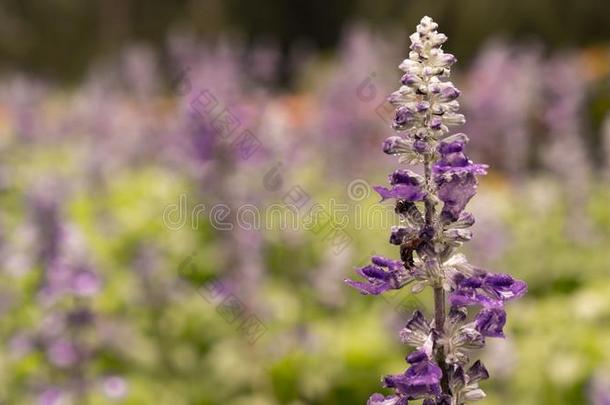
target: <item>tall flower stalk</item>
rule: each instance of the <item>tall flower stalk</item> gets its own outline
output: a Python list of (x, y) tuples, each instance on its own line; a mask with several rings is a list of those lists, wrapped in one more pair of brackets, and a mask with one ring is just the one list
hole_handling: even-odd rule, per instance
[(371, 405), (406, 405), (408, 401), (422, 399), (424, 405), (443, 404), (457, 405), (484, 398), (485, 394), (479, 387), (479, 381), (488, 378), (488, 372), (480, 361), (471, 361), (472, 350), (483, 348), (486, 337), (504, 337), (503, 328), (507, 319), (503, 302), (523, 296), (527, 289), (526, 284), (506, 274), (494, 274), (474, 266), (458, 250), (462, 244), (472, 238), (473, 215), (463, 210), (475, 194), (478, 183), (477, 176), (486, 174), (487, 165), (473, 163), (463, 152), (468, 139), (463, 133), (449, 135), (450, 128), (465, 123), (464, 115), (458, 113), (460, 91), (449, 81), (450, 67), (457, 59), (440, 48), (448, 37), (436, 31), (438, 26), (430, 17), (424, 17), (412, 35), (409, 57), (398, 66), (405, 72), (401, 79), (402, 86), (388, 98), (396, 108), (393, 127), (399, 134), (383, 141), (384, 153), (398, 156), (401, 162), (422, 168), (423, 175), (400, 167), (389, 176), (390, 187), (374, 187), (383, 199), (396, 199), (395, 210), (401, 221), (401, 225), (392, 227), (389, 242), (400, 247), (400, 261), (374, 255), (371, 264), (357, 270), (363, 281), (346, 280), (347, 284), (367, 295), (378, 295), (386, 291), (410, 285), (413, 294), (430, 287), (434, 292), (434, 319), (428, 319), (417, 309), (400, 333), (402, 342), (416, 348), (405, 359), (411, 365), (403, 374), (385, 376), (382, 380), (384, 387), (394, 390), (392, 395), (373, 394), (367, 403)]

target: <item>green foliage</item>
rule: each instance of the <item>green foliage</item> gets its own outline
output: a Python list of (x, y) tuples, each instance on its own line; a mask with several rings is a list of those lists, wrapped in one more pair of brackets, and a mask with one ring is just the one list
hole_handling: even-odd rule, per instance
[[(113, 371), (126, 377), (130, 389), (122, 404), (314, 404), (363, 403), (370, 393), (378, 391), (378, 376), (401, 371), (406, 366), (395, 353), (408, 353), (394, 337), (405, 317), (398, 311), (391, 311), (402, 297), (371, 301), (340, 285), (376, 241), (385, 239), (386, 229), (348, 229), (353, 238), (346, 261), (336, 265), (329, 259), (328, 247), (313, 233), (303, 230), (290, 235), (280, 230), (264, 232), (262, 249), (264, 276), (252, 287), (258, 302), (249, 310), (262, 320), (267, 331), (253, 344), (239, 328), (240, 319), (229, 323), (218, 310), (218, 303), (201, 295), (201, 288), (221, 276), (225, 258), (220, 250), (220, 233), (204, 220), (197, 229), (169, 230), (162, 225), (163, 206), (178, 201), (180, 194), (194, 189), (187, 181), (176, 181), (176, 174), (153, 166), (122, 171), (94, 193), (83, 188), (65, 195), (65, 220), (76, 225), (85, 237), (92, 262), (104, 277), (104, 291), (91, 303), (102, 318), (118, 322), (120, 328), (112, 332), (120, 343), (115, 349), (96, 358), (91, 374)], [(516, 356), (507, 360), (500, 346), (492, 344), (485, 354), (493, 378), (484, 384), (490, 404), (573, 404), (586, 402), (586, 387), (593, 373), (610, 361), (610, 282), (607, 277), (610, 264), (610, 194), (601, 187), (592, 194), (585, 214), (593, 230), (586, 240), (575, 240), (567, 225), (570, 208), (557, 197), (541, 208), (536, 208), (531, 197), (491, 191), (492, 198), (508, 198), (503, 227), (508, 243), (495, 271), (508, 271), (529, 282), (530, 292), (522, 301), (509, 307), (508, 344), (513, 345)], [(16, 330), (36, 326), (42, 314), (34, 296), (42, 270), (35, 266), (21, 276), (0, 276), (21, 304), (10, 308), (0, 320), (0, 334), (6, 342)], [(6, 382), (0, 392), (0, 403), (29, 404), (28, 380), (32, 375), (47, 374), (41, 354), (35, 351), (22, 357), (12, 356), (6, 345), (0, 351), (0, 377)], [(6, 210), (4, 217), (13, 230), (26, 215), (21, 204), (28, 182), (16, 186), (0, 196)], [(340, 186), (314, 185), (309, 188), (319, 201), (342, 192)], [(325, 292), (315, 278), (335, 272), (325, 283), (339, 283), (333, 293)], [(22, 173), (25, 182), (30, 174), (54, 158), (47, 155)], [(91, 393), (90, 404), (110, 403), (99, 391)], [(147, 265), (138, 264), (144, 250), (155, 256)], [(424, 293), (417, 298), (424, 307), (429, 298)], [(373, 197), (363, 202), (365, 206), (376, 204)], [(378, 250), (388, 249), (379, 243)]]

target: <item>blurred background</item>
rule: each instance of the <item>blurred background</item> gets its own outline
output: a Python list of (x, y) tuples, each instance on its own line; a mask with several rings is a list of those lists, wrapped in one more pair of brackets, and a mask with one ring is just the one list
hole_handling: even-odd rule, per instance
[(247, 405), (358, 404), (379, 390), (379, 377), (404, 370), (406, 349), (396, 335), (415, 306), (430, 314), (431, 297), (426, 291), (413, 298), (406, 291), (381, 298), (362, 297), (341, 282), (373, 254), (398, 255), (387, 242), (389, 227), (397, 221), (389, 204), (380, 204), (370, 185), (382, 184), (397, 162), (380, 151), (380, 143), (392, 133), (386, 96), (398, 87), (398, 65), (408, 54), (408, 37), (424, 14), (433, 17), (450, 39), (443, 48), (459, 57), (451, 80), (460, 88), (471, 157), (492, 166), (469, 209), (476, 215), (475, 238), (465, 248), (472, 262), (491, 271), (508, 272), (529, 283), (529, 295), (508, 307), (507, 340), (491, 340), (482, 357), (492, 377), (483, 384), (488, 404), (610, 404), (610, 3), (592, 0), (332, 1), (142, 0), (4, 0), (0, 5), (0, 325), (0, 404), (81, 405), (112, 404)]

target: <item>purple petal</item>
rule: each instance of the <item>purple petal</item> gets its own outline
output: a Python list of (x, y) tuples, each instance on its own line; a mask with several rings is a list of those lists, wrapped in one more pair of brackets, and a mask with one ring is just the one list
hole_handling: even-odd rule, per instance
[(419, 186), (415, 186), (402, 184), (398, 184), (389, 189), (384, 187), (378, 186), (373, 187), (376, 192), (382, 197), (382, 201), (393, 198), (405, 200), (410, 201), (421, 201), (426, 195)]
[(502, 307), (502, 301), (493, 299), (483, 294), (477, 293), (476, 290), (462, 289), (455, 292), (451, 293), (449, 297), (449, 301), (452, 306), (458, 307), (478, 305), (491, 308), (496, 307)]
[(401, 79), (401, 83), (407, 86), (411, 86), (415, 84), (418, 84), (422, 82), (422, 79), (417, 75), (408, 73), (404, 75), (403, 75)]
[(380, 267), (373, 265), (369, 265), (359, 269), (359, 273), (363, 276), (372, 279), (378, 279), (383, 281), (387, 281), (391, 279), (391, 275)]
[(376, 393), (371, 396), (367, 402), (367, 405), (407, 405), (407, 397), (391, 396), (386, 397), (378, 393)]
[(393, 172), (389, 177), (389, 181), (391, 185), (403, 184), (421, 187), (422, 181), (421, 177), (415, 173), (409, 170), (402, 169), (398, 169)]
[(450, 372), (450, 382), (453, 388), (454, 387), (463, 387), (466, 383), (466, 377), (463, 369), (461, 366), (457, 366), (453, 372)]
[(428, 143), (422, 140), (415, 140), (413, 143), (413, 149), (417, 152), (421, 154), (425, 153), (428, 149)]
[(382, 256), (381, 256), (376, 255), (371, 257), (371, 262), (376, 265), (378, 266), (385, 267), (391, 270), (395, 270), (399, 269), (403, 267), (402, 262), (398, 260), (389, 259)]
[(458, 176), (453, 176), (451, 180), (438, 182), (438, 194), (440, 199), (445, 203), (442, 210), (442, 217), (449, 218), (453, 221), (457, 220), (464, 209), (470, 200), (476, 193), (477, 181), (474, 175), (470, 174), (464, 177)]
[(390, 289), (395, 289), (400, 288), (398, 278), (405, 279), (405, 274), (399, 274), (406, 271), (401, 261), (389, 259), (381, 256), (374, 256), (371, 258), (372, 264), (365, 266), (356, 270), (356, 272), (367, 280), (363, 282), (347, 279), (343, 281), (350, 286), (358, 290), (365, 295), (378, 295)]
[(403, 106), (396, 110), (393, 124), (394, 128), (399, 129), (404, 127), (412, 123), (415, 119), (415, 114), (408, 108)]
[(390, 284), (388, 283), (375, 284), (357, 281), (347, 279), (343, 281), (348, 285), (359, 290), (361, 294), (366, 295), (378, 295), (390, 289)]
[(437, 116), (433, 116), (429, 123), (429, 127), (434, 130), (437, 130), (441, 129), (442, 123), (442, 119), (439, 117)]
[(440, 154), (444, 156), (450, 154), (462, 152), (464, 149), (465, 141), (461, 139), (460, 139), (450, 142), (441, 142), (438, 147), (438, 152), (439, 150)]
[(440, 95), (443, 101), (450, 101), (455, 99), (459, 97), (461, 93), (458, 89), (452, 86), (450, 86), (442, 89)]
[(430, 332), (430, 328), (422, 312), (418, 310), (415, 310), (410, 320), (406, 322), (405, 328), (414, 331), (420, 331), (427, 334)]
[(475, 320), (476, 328), (483, 336), (492, 337), (504, 337), (503, 328), (506, 322), (506, 314), (504, 310), (500, 308), (485, 308), (480, 311)]
[(420, 350), (412, 352), (408, 355), (406, 359), (408, 363), (413, 365), (421, 362), (424, 361), (428, 360), (428, 357), (425, 352), (424, 352)]
[(440, 381), (442, 374), (440, 367), (433, 362), (429, 360), (427, 355), (422, 351), (415, 351), (408, 356), (408, 361), (413, 365), (403, 374), (386, 376), (383, 380), (385, 387), (396, 389), (398, 393), (406, 395), (412, 398), (418, 398), (431, 395), (439, 395), (441, 391), (440, 388)]
[(461, 212), (456, 222), (452, 224), (453, 229), (454, 228), (466, 228), (470, 227), (475, 224), (475, 219), (473, 215), (471, 213), (467, 212)]
[(470, 368), (467, 373), (469, 383), (476, 382), (487, 379), (489, 378), (489, 374), (487, 370), (480, 360), (477, 360)]
[(383, 143), (383, 149), (384, 153), (392, 155), (400, 153), (405, 153), (410, 150), (409, 146), (409, 142), (405, 140), (399, 136), (391, 136), (386, 139)]
[(527, 284), (523, 281), (513, 279), (509, 274), (490, 274), (486, 275), (484, 282), (485, 284), (485, 290), (491, 294), (503, 300), (510, 300), (522, 297), (527, 291)]
[(482, 277), (474, 276), (472, 277), (465, 278), (459, 283), (460, 288), (478, 288), (482, 287), (483, 283)]

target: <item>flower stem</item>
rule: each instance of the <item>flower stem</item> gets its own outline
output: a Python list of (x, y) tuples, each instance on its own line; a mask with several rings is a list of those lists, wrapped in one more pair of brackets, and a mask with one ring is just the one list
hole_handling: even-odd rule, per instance
[[(442, 335), (444, 331), (445, 311), (445, 293), (442, 287), (435, 287), (434, 290), (435, 318), (435, 327), (438, 333)], [(446, 366), (444, 349), (442, 345), (437, 346), (435, 341), (436, 351), (436, 360), (443, 373), (441, 381), (441, 387), (444, 394), (451, 395), (448, 382), (448, 371)]]
[[(435, 328), (439, 336), (444, 335), (444, 325), (446, 316), (445, 299), (445, 293), (442, 286), (434, 286), (434, 310)], [(448, 382), (448, 371), (446, 366), (444, 348), (435, 341), (434, 345), (436, 352), (436, 360), (443, 373), (441, 381), (442, 393), (451, 395)], [(425, 219), (426, 227), (434, 227), (433, 219), (435, 212), (434, 203), (430, 198), (425, 198)], [(426, 154), (424, 161), (424, 171), (426, 187), (429, 193), (432, 189), (431, 180), (431, 167), (432, 165), (430, 157)]]
[[(425, 223), (427, 227), (433, 226), (434, 205), (432, 201), (429, 197), (426, 197), (424, 201), (425, 205)], [(432, 164), (429, 156), (427, 154), (424, 159), (424, 169), (425, 185), (428, 192), (432, 191), (431, 190), (431, 168)]]

